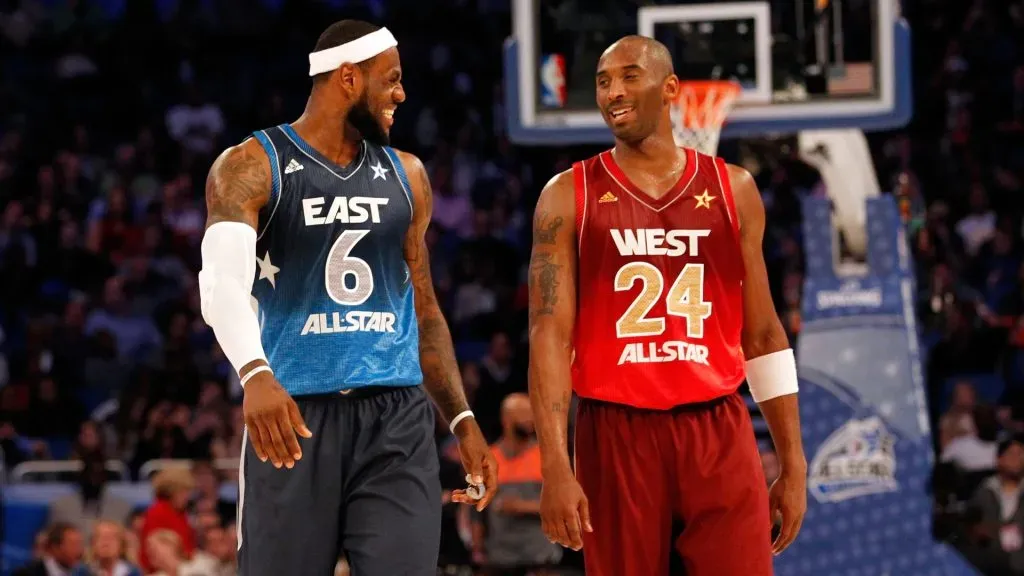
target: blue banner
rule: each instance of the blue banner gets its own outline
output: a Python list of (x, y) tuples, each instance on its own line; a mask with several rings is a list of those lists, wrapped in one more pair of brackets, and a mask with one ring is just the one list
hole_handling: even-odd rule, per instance
[(968, 575), (977, 573), (953, 549), (932, 539), (932, 502), (928, 489), (934, 462), (915, 318), (913, 267), (902, 226), (893, 198), (886, 196), (867, 200), (867, 274), (839, 277), (835, 270), (833, 229), (828, 199), (809, 198), (804, 201), (804, 236), (807, 264), (803, 303), (803, 321), (797, 351), (801, 381), (800, 401), (803, 438), (808, 460), (808, 510), (801, 534), (792, 547), (775, 560), (778, 576), (859, 575), (867, 576)]

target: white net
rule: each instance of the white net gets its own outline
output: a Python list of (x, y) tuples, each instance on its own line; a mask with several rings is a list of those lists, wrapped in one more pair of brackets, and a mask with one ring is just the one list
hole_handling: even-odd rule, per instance
[(722, 127), (740, 92), (740, 85), (726, 81), (702, 81), (700, 82), (681, 82), (679, 98), (671, 107), (674, 138), (678, 146), (692, 148), (709, 155), (715, 156)]

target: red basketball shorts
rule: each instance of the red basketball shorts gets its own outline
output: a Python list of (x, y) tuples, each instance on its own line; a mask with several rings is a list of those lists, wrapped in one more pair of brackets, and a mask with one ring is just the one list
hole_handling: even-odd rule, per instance
[(771, 527), (767, 488), (747, 407), (738, 393), (708, 403), (681, 407), (668, 411), (652, 411), (586, 400), (580, 402), (575, 435), (576, 474), (589, 501), (593, 532), (583, 535), (586, 576), (667, 576), (672, 547), (680, 552), (688, 576), (768, 576), (772, 574)]

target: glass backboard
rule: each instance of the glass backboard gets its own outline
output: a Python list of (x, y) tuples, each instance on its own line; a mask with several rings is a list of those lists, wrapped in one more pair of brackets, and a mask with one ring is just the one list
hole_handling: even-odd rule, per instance
[(727, 79), (739, 82), (744, 90), (723, 132), (723, 137), (783, 134), (818, 128), (888, 129), (905, 125), (910, 119), (909, 30), (899, 16), (897, 0), (762, 0), (746, 2), (671, 0), (513, 0), (513, 35), (506, 44), (505, 59), (510, 135), (514, 141), (526, 144), (600, 143), (612, 140), (595, 105), (594, 74), (599, 56), (615, 40), (631, 33), (652, 36), (665, 43), (673, 54), (677, 74), (684, 80)]

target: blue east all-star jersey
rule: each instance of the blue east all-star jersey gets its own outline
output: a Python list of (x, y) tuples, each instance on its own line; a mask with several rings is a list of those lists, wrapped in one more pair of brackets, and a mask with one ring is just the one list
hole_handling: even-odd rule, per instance
[(252, 293), (260, 324), (263, 345), (278, 381), (292, 395), (329, 393), (362, 386), (415, 386), (422, 383), (413, 290), (402, 247), (413, 216), (413, 200), (408, 180), (394, 150), (364, 142), (355, 158), (347, 168), (336, 165), (303, 141), (288, 124), (253, 133), (270, 158), (273, 183), (270, 201), (260, 214), (257, 245), (257, 272)]

